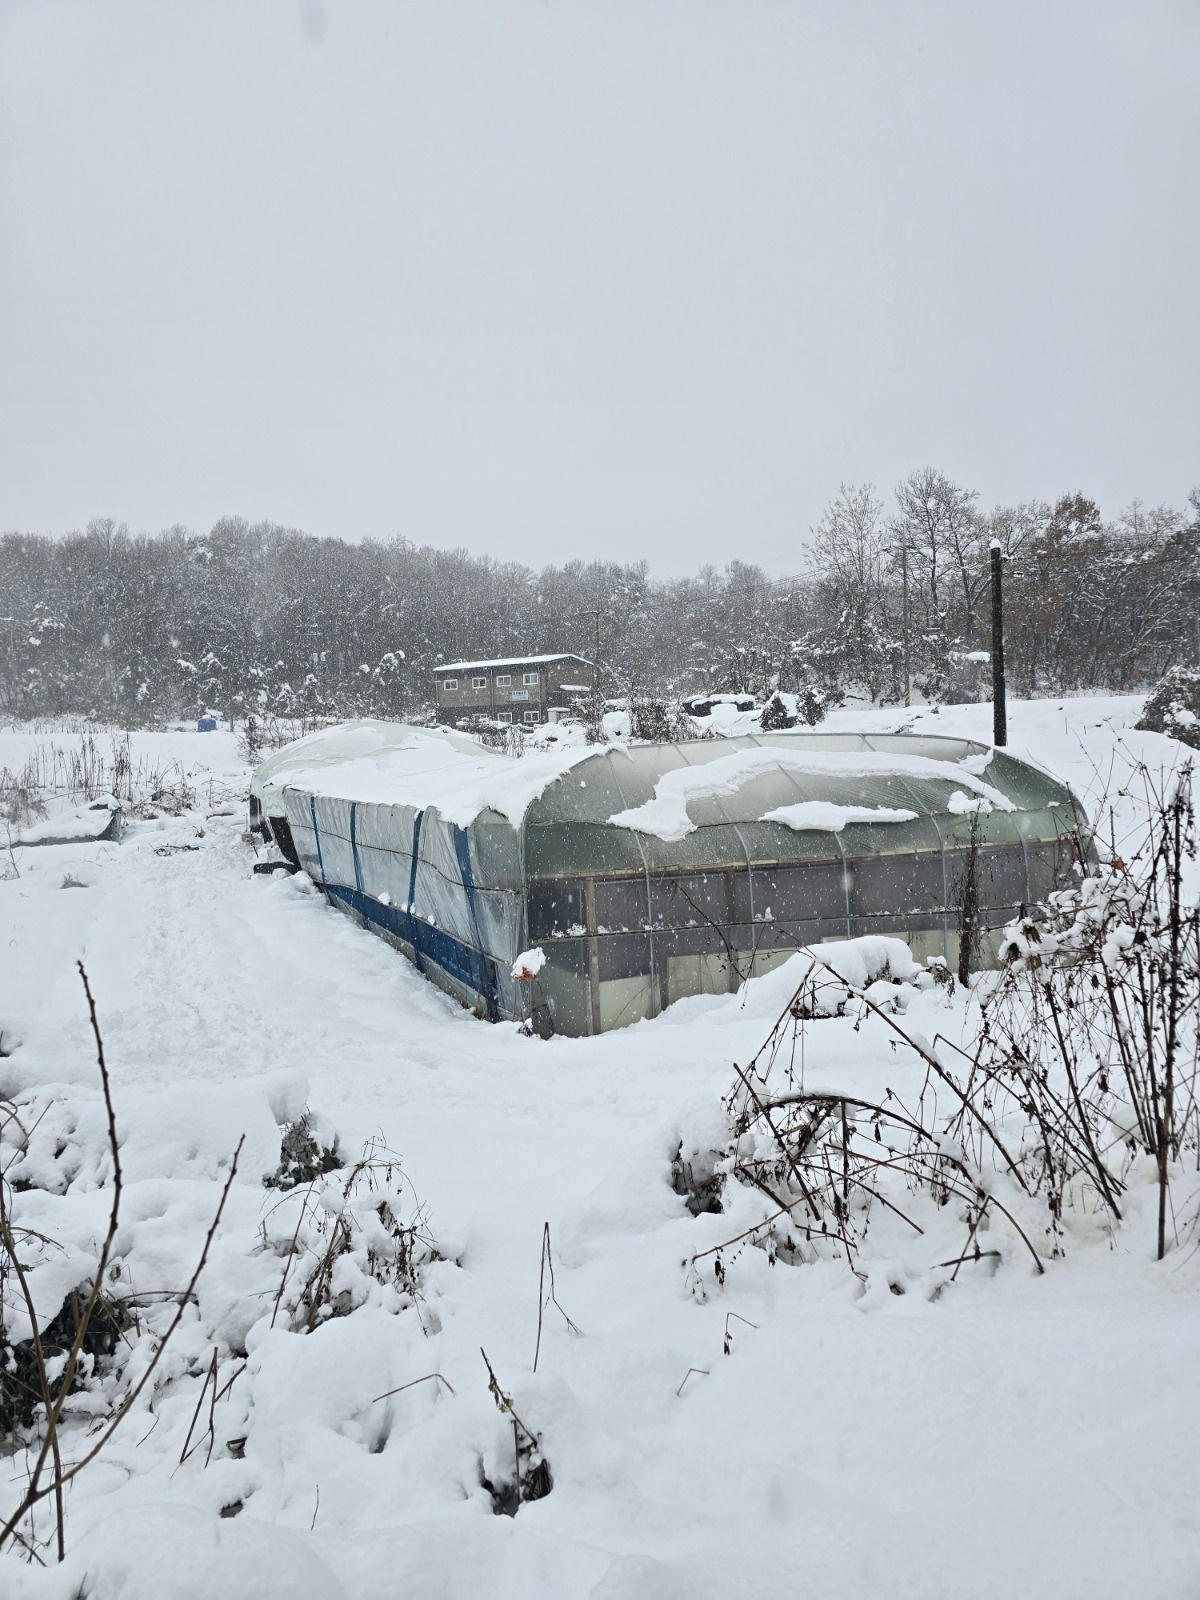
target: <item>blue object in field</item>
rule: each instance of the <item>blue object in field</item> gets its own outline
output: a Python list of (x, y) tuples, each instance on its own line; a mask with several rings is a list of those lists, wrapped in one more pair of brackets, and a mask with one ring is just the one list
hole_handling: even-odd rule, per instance
[(197, 722), (197, 731), (206, 733), (216, 731), (217, 727), (217, 720), (213, 717), (200, 717)]

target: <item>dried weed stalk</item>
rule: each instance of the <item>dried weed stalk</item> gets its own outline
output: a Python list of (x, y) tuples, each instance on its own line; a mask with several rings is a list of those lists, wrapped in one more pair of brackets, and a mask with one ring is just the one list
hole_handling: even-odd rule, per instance
[[(65, 1408), (97, 1336), (101, 1316), (113, 1317), (102, 1298), (119, 1226), (123, 1181), (110, 1078), (94, 999), (83, 963), (78, 966), (88, 1004), (105, 1107), (113, 1192), (106, 1232), (83, 1298), (76, 1298), (72, 1318), (74, 1333), (67, 1348), (50, 1359), (46, 1325), (39, 1314), (30, 1280), (32, 1265), (25, 1257), (31, 1242), (53, 1247), (55, 1243), (18, 1226), (13, 1220), (11, 1186), (0, 1172), (0, 1279), (14, 1281), (29, 1326), (37, 1391), (33, 1425), (36, 1433), (28, 1454), (31, 1460), (16, 1506), (0, 1527), (0, 1547), (11, 1540), (35, 1559), (41, 1559), (33, 1518), (37, 1506), (48, 1497), (54, 1501), (56, 1554), (60, 1562), (65, 1556), (63, 1489), (99, 1455), (152, 1380), (168, 1344), (179, 1325), (205, 1266), (236, 1172), (243, 1141), (238, 1143), (222, 1193), (190, 1281), (177, 1297), (177, 1308), (138, 1380), (88, 1435), (85, 1449), (71, 1462), (64, 1459), (62, 1429)], [(0, 1296), (0, 1316), (8, 1303)]]
[[(874, 1218), (886, 1211), (915, 1235), (923, 1235), (936, 1212), (952, 1207), (964, 1230), (961, 1250), (936, 1266), (958, 1272), (963, 1263), (1001, 1258), (980, 1240), (996, 1221), (1024, 1245), (1038, 1272), (1063, 1249), (1063, 1216), (1098, 1212), (1117, 1225), (1140, 1166), (1152, 1174), (1157, 1193), (1156, 1251), (1160, 1260), (1180, 1235), (1171, 1186), (1185, 1169), (1200, 1170), (1200, 914), (1187, 893), (1197, 854), (1191, 764), (1156, 783), (1142, 767), (1148, 823), (1144, 844), (1127, 861), (1117, 856), (1006, 929), (1000, 974), (979, 986), (980, 1025), (968, 1051), (938, 1036), (931, 1043), (909, 1028), (878, 992), (849, 985), (813, 953), (804, 979), (725, 1101), (732, 1139), (713, 1159), (712, 1171), (759, 1189), (771, 1208), (761, 1222), (691, 1259), (690, 1267), (709, 1257), (716, 1280), (723, 1283), (727, 1253), (749, 1242), (765, 1245), (772, 1259), (803, 1261), (840, 1254), (855, 1274)], [(871, 1013), (924, 1065), (923, 1082), (910, 1105), (888, 1088), (880, 1100), (805, 1085), (806, 1026), (816, 1017), (846, 1014), (848, 1001), (860, 1020)]]
[(1144, 842), (1126, 860), (1116, 854), (1094, 875), (1050, 897), (1042, 919), (1022, 919), (1007, 930), (1002, 978), (986, 1001), (971, 1078), (973, 1096), (986, 1098), (992, 1117), (1023, 1126), (1022, 1164), (1032, 1187), (1045, 1196), (1057, 1227), (1067, 1208), (1097, 1206), (1116, 1223), (1122, 1220), (1128, 1188), (1148, 1162), (1157, 1191), (1156, 1254), (1161, 1260), (1176, 1237), (1171, 1199), (1172, 1177), (1200, 1160), (1200, 912), (1187, 893), (1197, 854), (1191, 761), (1166, 778), (1137, 769), (1150, 822)]

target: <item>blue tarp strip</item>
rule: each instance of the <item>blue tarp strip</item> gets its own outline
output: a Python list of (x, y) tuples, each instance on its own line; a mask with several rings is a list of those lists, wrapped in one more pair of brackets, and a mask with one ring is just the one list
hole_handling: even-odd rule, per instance
[(357, 845), (356, 823), (357, 811), (357, 802), (352, 802), (350, 812), (350, 840), (356, 887), (359, 893), (363, 892), (362, 876)]
[[(483, 944), (479, 927), (473, 877), (470, 861), (468, 834), (461, 826), (456, 825), (452, 828), (456, 856), (464, 889), (466, 894), (477, 946)], [(483, 958), (484, 980), (482, 990), (491, 1020), (496, 1020), (499, 1014), (494, 966), (487, 958)]]
[[(357, 845), (356, 821), (357, 817), (357, 802), (351, 802), (350, 815), (350, 844), (356, 884), (356, 888), (359, 894), (363, 894), (363, 886), (361, 868)], [(365, 916), (363, 922), (366, 927)]]
[[(355, 888), (326, 883), (314, 798), (310, 796), (310, 812), (322, 888), (331, 904), (336, 899), (356, 911), (365, 926), (372, 926), (389, 933), (411, 947), (418, 971), (426, 960), (448, 972), (482, 998), (492, 1021), (500, 1017), (495, 963), (492, 959), (416, 915), (414, 908), (423, 810), (415, 813), (408, 900), (404, 908), (385, 904), (364, 893), (357, 845), (356, 802), (350, 805), (350, 840), (356, 883)], [(476, 940), (480, 939), (468, 837), (464, 829), (453, 828), (456, 856), (468, 902)]]
[[(418, 865), (421, 828), (424, 813), (423, 809), (416, 812), (414, 819), (409, 888), (407, 900), (404, 910), (406, 914), (415, 915), (415, 888)], [(421, 952), (413, 940), (414, 946), (414, 963), (421, 971)]]
[(387, 932), (413, 947), (414, 953), (445, 970), (484, 999), (494, 1020), (499, 1014), (494, 998), (494, 967), (489, 958), (440, 929), (399, 907), (384, 904), (357, 890), (346, 886), (328, 885), (327, 893), (331, 900), (341, 901), (357, 913), (366, 924)]
[(316, 820), (315, 799), (310, 795), (310, 813), (322, 887), (328, 899), (329, 893), (328, 885), (326, 884), (318, 825)]

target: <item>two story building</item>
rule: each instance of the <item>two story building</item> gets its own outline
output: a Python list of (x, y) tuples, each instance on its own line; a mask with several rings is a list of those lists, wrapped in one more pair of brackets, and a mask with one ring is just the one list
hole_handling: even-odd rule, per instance
[(437, 667), (434, 672), (436, 713), (439, 723), (452, 725), (464, 721), (486, 720), (521, 725), (539, 724), (567, 714), (574, 702), (591, 695), (594, 681), (593, 664), (578, 655), (566, 653), (479, 661), (460, 661)]

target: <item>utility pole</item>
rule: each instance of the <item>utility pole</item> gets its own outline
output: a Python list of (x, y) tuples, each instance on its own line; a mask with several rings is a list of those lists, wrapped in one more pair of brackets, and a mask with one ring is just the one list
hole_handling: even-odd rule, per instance
[(904, 706), (909, 707), (911, 703), (909, 596), (907, 544), (902, 544), (900, 548), (902, 571), (903, 609), (903, 660), (904, 682)]
[(1006, 694), (1003, 629), (1002, 565), (1003, 555), (1000, 540), (993, 540), (990, 545), (992, 649), (991, 653), (994, 723), (994, 744), (999, 748), (1007, 745)]

